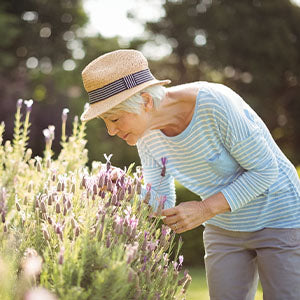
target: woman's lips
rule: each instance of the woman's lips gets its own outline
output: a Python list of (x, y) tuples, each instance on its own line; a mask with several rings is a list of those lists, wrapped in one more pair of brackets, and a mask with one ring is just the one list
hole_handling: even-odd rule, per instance
[(127, 140), (125, 139), (128, 137), (129, 133), (128, 133), (122, 137), (123, 140)]

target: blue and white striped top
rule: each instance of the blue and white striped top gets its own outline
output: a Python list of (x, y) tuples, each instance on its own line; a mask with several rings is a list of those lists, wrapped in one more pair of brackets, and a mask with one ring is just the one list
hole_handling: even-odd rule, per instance
[[(137, 146), (143, 169), (145, 182), (152, 185), (150, 205), (157, 207), (157, 199), (163, 195), (167, 196), (165, 208), (174, 207), (176, 198), (175, 191), (174, 178), (184, 186), (204, 199), (216, 193), (221, 191), (230, 205), (231, 211), (217, 215), (206, 222), (228, 230), (239, 231), (255, 231), (266, 227), (275, 228), (300, 228), (300, 182), (295, 168), (277, 146), (266, 126), (260, 118), (240, 96), (224, 85), (205, 82), (199, 82), (200, 89), (196, 101), (194, 113), (191, 121), (187, 128), (177, 136), (168, 137), (159, 130), (151, 130), (138, 141)], [(161, 178), (162, 162), (161, 157), (167, 157), (166, 176)]]

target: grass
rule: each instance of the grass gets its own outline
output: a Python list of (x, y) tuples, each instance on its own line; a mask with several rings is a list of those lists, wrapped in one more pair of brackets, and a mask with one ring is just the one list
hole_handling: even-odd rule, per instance
[[(189, 287), (187, 292), (187, 296), (186, 300), (200, 300), (198, 299), (205, 300), (209, 300), (209, 294), (207, 286), (205, 274), (205, 270), (204, 269), (199, 267), (200, 268), (193, 268), (189, 270), (189, 273), (192, 277), (192, 281)], [(259, 285), (256, 295), (255, 300), (262, 300), (263, 298), (261, 286)]]

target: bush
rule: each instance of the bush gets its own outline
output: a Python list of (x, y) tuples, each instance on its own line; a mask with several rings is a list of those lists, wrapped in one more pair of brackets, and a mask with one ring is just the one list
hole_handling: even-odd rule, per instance
[[(194, 266), (200, 265), (198, 266), (204, 266), (204, 253), (205, 253), (203, 241), (203, 233), (204, 227), (200, 226), (192, 230), (182, 233), (181, 236), (183, 243), (181, 250), (182, 254), (185, 259), (185, 265)], [(189, 201), (199, 201), (200, 197), (187, 189), (176, 181), (176, 189), (177, 205), (182, 202)]]
[(114, 170), (110, 163), (110, 157), (105, 156), (106, 162), (93, 162), (91, 170), (86, 167), (87, 155), (84, 124), (78, 123), (78, 118), (74, 119), (72, 136), (66, 138), (65, 131), (67, 113), (65, 109), (62, 115), (62, 133), (61, 142), (62, 150), (55, 160), (51, 148), (55, 130), (51, 126), (43, 131), (46, 142), (44, 157), (32, 157), (32, 151), (27, 148), (28, 134), (30, 126), (29, 119), (32, 102), (26, 101), (27, 108), (24, 122), (21, 115), (22, 101), (18, 100), (13, 141), (7, 141), (2, 146), (3, 122), (0, 126), (0, 208), (1, 223), (0, 228), (0, 298), (4, 299), (105, 299), (183, 299), (188, 285), (191, 279), (187, 272), (181, 272), (183, 258), (179, 253), (181, 240), (174, 252), (175, 236), (166, 226), (160, 226), (161, 218), (153, 216), (153, 212), (146, 202), (140, 200), (141, 176), (139, 170), (132, 174), (132, 166), (112, 177)]

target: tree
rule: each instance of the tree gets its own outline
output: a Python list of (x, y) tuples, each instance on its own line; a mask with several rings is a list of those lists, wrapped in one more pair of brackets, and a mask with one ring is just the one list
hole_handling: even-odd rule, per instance
[(300, 164), (300, 154), (297, 150), (300, 146), (300, 104), (299, 100), (300, 86), (300, 8), (294, 5), (288, 0), (272, 0), (267, 1), (255, 0), (238, 1), (232, 0), (177, 0), (166, 0), (164, 5), (165, 16), (157, 22), (148, 23), (147, 28), (154, 36), (163, 35), (172, 47), (172, 54), (161, 62), (153, 62), (154, 69), (164, 70), (164, 77), (170, 77), (174, 83), (181, 83), (197, 80), (210, 80), (225, 83), (241, 94), (244, 99), (263, 117), (277, 142), (289, 158), (296, 164)]
[[(71, 121), (74, 116), (82, 113), (84, 104), (88, 101), (88, 96), (83, 87), (81, 79), (81, 71), (89, 62), (104, 53), (120, 48), (117, 37), (108, 39), (101, 36), (88, 37), (83, 35), (82, 30), (88, 19), (83, 10), (81, 0), (33, 0), (27, 1), (5, 0), (0, 3), (0, 32), (2, 37), (0, 52), (0, 86), (1, 100), (0, 120), (5, 121), (6, 127), (5, 139), (11, 139), (13, 128), (13, 115), (15, 111), (16, 99), (21, 98), (32, 98), (39, 103), (34, 104), (32, 114), (32, 121), (30, 145), (33, 151), (33, 155), (40, 155), (44, 149), (44, 138), (41, 131), (52, 123), (56, 128), (56, 136), (60, 136), (60, 116), (64, 107), (69, 107), (70, 113), (67, 129), (70, 133), (71, 127)], [(87, 126), (89, 157), (90, 161), (103, 159), (102, 153), (114, 153), (113, 164), (123, 167), (138, 160), (136, 150), (131, 148), (116, 138), (108, 138), (103, 122), (91, 121)], [(58, 137), (54, 142), (53, 147), (57, 154), (60, 148)]]
[(67, 101), (66, 89), (61, 79), (66, 72), (62, 67), (68, 68), (72, 67), (74, 52), (74, 43), (79, 42), (79, 29), (87, 22), (87, 18), (82, 8), (81, 0), (31, 0), (25, 1), (3, 0), (0, 6), (1, 33), (0, 62), (0, 78), (1, 108), (0, 119), (7, 123), (6, 138), (12, 134), (12, 127), (11, 120), (15, 110), (15, 103), (18, 98), (31, 98), (40, 102), (39, 106), (34, 106), (32, 119), (37, 126), (31, 129), (31, 135), (35, 137), (31, 145), (37, 152), (41, 150), (41, 132), (40, 127), (44, 128), (51, 124), (59, 125), (54, 115), (66, 105)]

